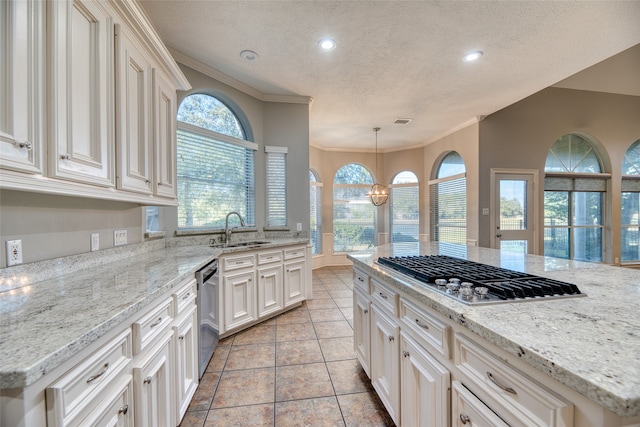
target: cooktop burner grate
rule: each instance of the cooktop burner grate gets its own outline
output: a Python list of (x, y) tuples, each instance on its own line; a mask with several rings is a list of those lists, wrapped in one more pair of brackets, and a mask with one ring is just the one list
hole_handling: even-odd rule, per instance
[(518, 301), (543, 300), (581, 296), (585, 296), (576, 285), (555, 280), (448, 256), (441, 255), (431, 256), (385, 257), (378, 258), (377, 263), (381, 266), (392, 269), (400, 273), (413, 278), (427, 285), (432, 289), (468, 304), (485, 304), (501, 302)]

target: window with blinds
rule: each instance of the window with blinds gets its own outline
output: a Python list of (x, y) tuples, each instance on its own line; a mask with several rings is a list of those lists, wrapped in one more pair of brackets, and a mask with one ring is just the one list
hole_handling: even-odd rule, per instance
[(286, 197), (286, 160), (287, 148), (283, 147), (265, 146), (266, 160), (266, 221), (268, 227), (286, 227), (287, 223), (287, 219), (286, 212), (287, 208)]
[(418, 178), (413, 172), (407, 171), (403, 171), (396, 175), (390, 187), (390, 217), (391, 243), (410, 242), (419, 242), (419, 191)]
[(602, 163), (592, 143), (582, 136), (574, 134), (567, 134), (558, 139), (549, 150), (545, 164), (544, 195), (544, 255), (561, 258), (595, 262), (601, 262), (603, 258), (605, 195), (609, 174), (602, 173)]
[(455, 177), (432, 181), (430, 185), (431, 229), (431, 241), (461, 244), (466, 244), (466, 177), (463, 173), (462, 177), (458, 175)]
[(628, 149), (624, 157), (622, 168), (621, 217), (621, 261), (627, 263), (640, 263), (640, 140), (636, 140)]
[(255, 225), (254, 151), (256, 145), (244, 140), (233, 141), (231, 137), (179, 122), (177, 136), (177, 171), (178, 193), (178, 225), (180, 229), (213, 228), (224, 228), (226, 215), (235, 210), (243, 217), (247, 226)]
[(321, 204), (322, 190), (322, 184), (314, 172), (310, 170), (309, 172), (310, 186), (310, 240), (312, 248), (312, 254), (322, 254), (322, 208)]

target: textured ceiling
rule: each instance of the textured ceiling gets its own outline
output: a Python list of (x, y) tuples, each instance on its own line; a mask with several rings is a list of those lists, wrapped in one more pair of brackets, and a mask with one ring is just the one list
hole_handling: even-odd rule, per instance
[[(372, 149), (374, 144), (373, 126), (382, 127), (378, 139), (379, 150), (389, 151), (400, 148), (424, 145), (482, 116), (492, 113), (639, 43), (640, 1), (245, 1), (174, 1), (149, 0), (140, 2), (165, 43), (170, 47), (266, 95), (300, 95), (314, 98), (310, 114), (310, 144), (331, 149)], [(324, 36), (335, 38), (338, 47), (328, 52), (321, 51), (316, 44)], [(471, 50), (483, 50), (484, 56), (476, 63), (463, 63), (462, 56)], [(259, 54), (259, 60), (247, 62), (238, 55), (247, 48)], [(395, 118), (413, 118), (407, 126), (393, 125)]]

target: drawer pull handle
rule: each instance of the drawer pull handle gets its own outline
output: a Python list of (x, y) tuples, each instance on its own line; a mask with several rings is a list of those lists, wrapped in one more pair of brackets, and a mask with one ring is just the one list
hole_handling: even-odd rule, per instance
[(421, 323), (419, 319), (415, 319), (417, 325), (420, 327), (428, 330), (429, 328), (428, 326), (422, 323)]
[(512, 394), (517, 395), (517, 393), (513, 388), (507, 387), (501, 384), (495, 379), (493, 377), (491, 373), (492, 372), (486, 372), (486, 374), (490, 381), (495, 385), (504, 391), (505, 391)]
[(406, 351), (403, 351), (403, 355), (405, 358), (410, 356), (410, 353)]
[(360, 282), (364, 282), (364, 279), (360, 277), (358, 277), (358, 279)]
[(152, 378), (153, 377), (149, 376), (145, 378), (143, 382), (145, 384), (150, 384), (152, 380)]
[(381, 292), (379, 293), (380, 297), (381, 297), (386, 300), (388, 297), (384, 294)]
[(236, 265), (240, 265), (244, 263), (243, 261), (236, 261), (235, 263)]
[(468, 415), (464, 414), (460, 414), (460, 419), (462, 423), (463, 424), (467, 424), (467, 422), (470, 422), (470, 417)]
[(162, 317), (159, 317), (158, 320), (150, 325), (150, 328), (153, 328), (159, 325), (162, 321)]
[(191, 294), (190, 292), (186, 294), (182, 299), (183, 300), (185, 300), (189, 298)]
[(86, 381), (86, 383), (90, 383), (99, 378), (106, 373), (109, 367), (109, 363), (105, 363), (102, 370), (98, 373), (95, 375), (89, 377)]
[(124, 405), (124, 406), (119, 408), (118, 413), (119, 414), (121, 414), (126, 415), (128, 411), (128, 405)]
[(271, 256), (267, 257), (267, 259), (274, 259), (272, 258), (274, 257)]
[(389, 342), (395, 341), (394, 340), (394, 336), (389, 336)]
[(182, 341), (182, 339), (183, 341), (185, 337), (184, 335), (180, 335), (179, 334), (178, 339)]

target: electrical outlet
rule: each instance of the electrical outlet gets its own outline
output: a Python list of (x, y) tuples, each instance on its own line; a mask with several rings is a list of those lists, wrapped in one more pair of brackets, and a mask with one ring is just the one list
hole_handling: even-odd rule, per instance
[(302, 231), (302, 223), (297, 223), (297, 226), (296, 227), (298, 232)]
[(91, 251), (98, 251), (99, 249), (99, 233), (91, 233)]
[(127, 243), (127, 230), (114, 230), (114, 246), (119, 246), (128, 244)]
[(7, 266), (12, 266), (24, 263), (23, 262), (22, 244), (21, 240), (13, 240), (11, 241), (6, 241), (6, 246)]

